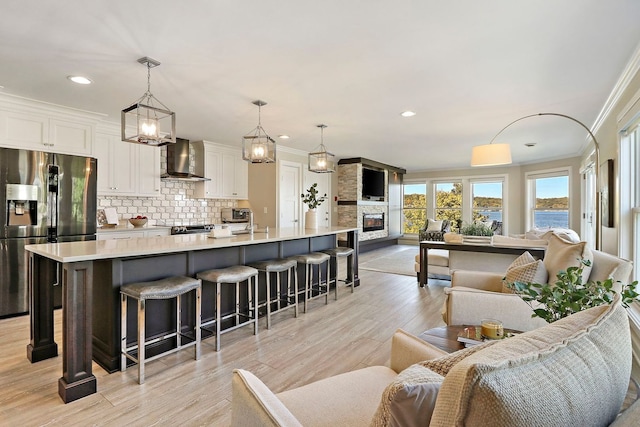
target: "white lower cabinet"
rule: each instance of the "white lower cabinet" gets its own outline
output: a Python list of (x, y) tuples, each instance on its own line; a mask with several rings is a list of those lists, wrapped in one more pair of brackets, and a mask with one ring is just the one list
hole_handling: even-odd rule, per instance
[(196, 173), (210, 179), (210, 181), (196, 182), (195, 197), (200, 198), (248, 199), (248, 163), (242, 159), (241, 150), (205, 141), (194, 141), (193, 145), (196, 155)]
[(148, 229), (126, 229), (121, 231), (117, 230), (113, 231), (98, 232), (96, 236), (97, 240), (123, 240), (128, 239), (156, 237), (169, 236), (170, 234), (170, 228), (152, 228)]
[(170, 229), (166, 228), (161, 228), (159, 229), (154, 229), (146, 230), (142, 233), (144, 233), (144, 237), (156, 237), (169, 236), (170, 234)]
[(101, 129), (97, 132), (94, 147), (94, 155), (98, 160), (98, 195), (153, 196), (160, 196), (160, 148), (125, 142), (121, 141), (121, 135), (119, 129)]
[(144, 232), (140, 231), (141, 232), (127, 231), (112, 231), (108, 232), (98, 232), (96, 236), (96, 240), (123, 240), (136, 238), (140, 237), (144, 237)]

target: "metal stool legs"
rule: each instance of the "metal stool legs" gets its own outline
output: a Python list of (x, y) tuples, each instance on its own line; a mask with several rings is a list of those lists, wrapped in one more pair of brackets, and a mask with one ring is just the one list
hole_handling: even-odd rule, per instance
[[(215, 347), (216, 351), (220, 351), (221, 345), (221, 335), (243, 326), (253, 323), (254, 327), (254, 335), (258, 334), (258, 271), (254, 268), (246, 266), (235, 266), (226, 268), (209, 270), (198, 273), (197, 276), (201, 280), (215, 284), (215, 319), (201, 324), (204, 329), (211, 325), (215, 324)], [(228, 284), (235, 285), (234, 293), (235, 297), (235, 305), (234, 312), (228, 315), (222, 316), (221, 299), (221, 290), (222, 284)], [(240, 284), (246, 281), (247, 285), (247, 314), (242, 312), (240, 306)], [(235, 323), (233, 326), (223, 329), (221, 325), (222, 321), (233, 317)], [(245, 317), (250, 320), (240, 323), (241, 317)]]
[[(121, 287), (121, 371), (126, 371), (127, 358), (137, 363), (138, 367), (138, 383), (143, 384), (145, 380), (145, 364), (160, 357), (180, 350), (188, 346), (194, 346), (194, 359), (199, 360), (201, 353), (201, 332), (200, 328), (201, 316), (201, 280), (185, 277), (172, 277), (152, 282), (142, 282), (125, 285)], [(146, 302), (150, 299), (175, 299), (176, 303), (176, 331), (148, 341), (146, 337)], [(184, 345), (182, 339), (182, 296), (193, 290), (195, 291), (195, 304), (194, 339)], [(127, 314), (128, 298), (137, 299), (137, 343), (131, 346), (127, 347)], [(146, 345), (162, 341), (174, 337), (176, 341), (176, 346), (170, 350), (161, 353), (149, 358), (146, 355)], [(137, 349), (137, 356), (132, 355)]]

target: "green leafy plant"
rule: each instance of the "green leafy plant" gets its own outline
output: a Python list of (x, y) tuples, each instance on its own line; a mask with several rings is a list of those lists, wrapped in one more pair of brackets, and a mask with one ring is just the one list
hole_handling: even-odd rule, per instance
[(307, 205), (309, 209), (315, 209), (323, 203), (327, 198), (326, 192), (322, 197), (318, 197), (317, 183), (315, 183), (305, 191), (307, 192), (300, 195), (303, 199), (303, 203)]
[[(530, 305), (533, 311), (532, 317), (539, 317), (550, 323), (585, 309), (605, 304), (610, 304), (615, 296), (614, 283), (613, 279), (608, 279), (603, 282), (598, 281), (582, 284), (582, 274), (585, 266), (591, 266), (590, 261), (581, 259), (578, 267), (569, 267), (564, 271), (560, 271), (557, 275), (557, 281), (551, 285), (547, 284), (516, 282), (506, 284), (511, 289)], [(637, 300), (639, 295), (636, 289), (638, 282), (634, 281), (630, 284), (622, 286), (620, 293), (622, 304), (626, 307), (632, 302)]]
[(464, 235), (473, 236), (493, 236), (493, 230), (488, 226), (480, 222), (473, 222), (463, 225), (460, 229), (460, 234)]

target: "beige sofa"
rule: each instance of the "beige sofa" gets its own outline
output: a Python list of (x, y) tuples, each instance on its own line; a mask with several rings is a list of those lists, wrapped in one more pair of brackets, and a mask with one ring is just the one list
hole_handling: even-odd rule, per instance
[[(547, 324), (539, 317), (532, 318), (532, 308), (517, 295), (506, 291), (503, 286), (504, 273), (491, 273), (475, 271), (458, 270), (452, 273), (451, 288), (445, 288), (446, 299), (443, 310), (443, 319), (448, 325), (469, 324), (477, 324), (484, 318), (489, 317), (501, 320), (505, 327), (522, 331), (531, 330)], [(609, 278), (628, 284), (632, 270), (632, 263), (628, 261), (600, 251), (592, 250), (592, 267), (587, 278), (588, 281), (603, 281)], [(550, 241), (550, 245), (545, 255), (544, 264), (549, 265), (554, 262), (558, 263), (563, 255), (562, 251), (571, 244), (556, 238)], [(567, 255), (573, 265), (577, 264), (577, 256)], [(555, 274), (550, 274), (548, 280), (551, 284), (555, 279)], [(555, 272), (559, 268), (556, 264)], [(560, 249), (555, 248), (560, 245)], [(572, 244), (579, 245), (584, 243)]]
[[(452, 251), (441, 249), (428, 249), (427, 254), (428, 273), (430, 277), (449, 280), (453, 271), (461, 269), (468, 270), (495, 272), (504, 272), (509, 265), (518, 257), (518, 255), (508, 254), (456, 251)], [(546, 247), (548, 242), (544, 239), (535, 239), (519, 238), (497, 235), (493, 236), (493, 245), (511, 247), (540, 248)], [(446, 243), (462, 243), (462, 236), (454, 233), (449, 233), (445, 235)], [(421, 269), (420, 262), (420, 253), (415, 256), (414, 268), (419, 281), (419, 274)]]
[(631, 369), (631, 341), (627, 316), (618, 299), (614, 304), (589, 309), (540, 328), (508, 339), (490, 342), (453, 353), (447, 354), (401, 331), (395, 333), (392, 344), (391, 367), (375, 366), (349, 372), (276, 394), (250, 372), (239, 369), (233, 373), (232, 426), (419, 426), (528, 426), (627, 426), (636, 425), (639, 409), (635, 404), (631, 412), (616, 420), (627, 391)]

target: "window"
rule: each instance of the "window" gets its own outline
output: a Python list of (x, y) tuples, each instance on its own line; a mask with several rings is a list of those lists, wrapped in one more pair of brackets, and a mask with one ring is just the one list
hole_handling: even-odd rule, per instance
[(447, 183), (436, 183), (435, 187), (436, 191), (435, 216), (435, 219), (440, 220), (447, 219), (450, 221), (452, 231), (458, 227), (458, 222), (462, 220), (462, 182), (449, 182)]
[(530, 228), (539, 228), (558, 227), (569, 228), (569, 170), (558, 171), (541, 174), (534, 174), (528, 175), (529, 199), (529, 205), (527, 223)]
[[(638, 185), (638, 177), (640, 173), (640, 121), (636, 120), (625, 132), (620, 145), (620, 194), (619, 198), (620, 212), (620, 256), (632, 260), (634, 264), (633, 280), (640, 280), (640, 239), (640, 185)], [(635, 305), (639, 310), (640, 316), (640, 305)]]
[(418, 234), (420, 229), (424, 228), (426, 220), (426, 210), (427, 206), (426, 199), (426, 184), (415, 183), (413, 184), (403, 184), (403, 233), (408, 234)]
[(490, 221), (498, 221), (502, 222), (503, 214), (503, 183), (501, 182), (472, 182), (472, 197), (473, 209), (472, 216), (473, 220)]

